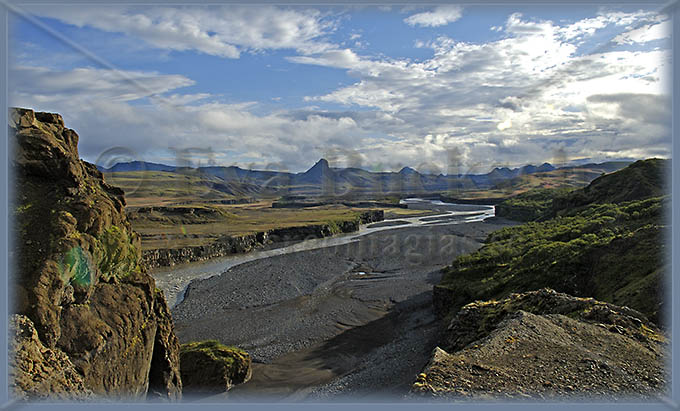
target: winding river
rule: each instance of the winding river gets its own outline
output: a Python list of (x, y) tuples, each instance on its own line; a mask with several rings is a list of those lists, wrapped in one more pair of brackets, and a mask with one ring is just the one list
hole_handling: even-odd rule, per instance
[(492, 206), (450, 204), (439, 201), (412, 198), (401, 201), (409, 208), (429, 211), (426, 215), (391, 219), (362, 226), (358, 232), (328, 238), (307, 240), (294, 244), (278, 244), (279, 247), (156, 271), (157, 284), (165, 291), (171, 304), (176, 333), (181, 343), (211, 339), (246, 350), (253, 360), (252, 380), (209, 401), (287, 401), (316, 400), (345, 397), (364, 400), (372, 396), (382, 395), (397, 399), (408, 391), (414, 377), (426, 364), (437, 341), (440, 327), (432, 306), (432, 289), (441, 279), (442, 269), (457, 257), (477, 250), (489, 233), (508, 225), (508, 221), (493, 218), (496, 209)]
[(331, 237), (306, 240), (291, 245), (275, 248), (258, 250), (243, 254), (237, 254), (214, 259), (204, 262), (198, 262), (155, 269), (151, 273), (155, 279), (157, 287), (163, 291), (169, 304), (173, 307), (181, 302), (185, 291), (190, 282), (194, 280), (205, 279), (223, 273), (233, 267), (248, 262), (291, 253), (341, 245), (356, 242), (362, 237), (373, 233), (407, 227), (461, 224), (482, 221), (495, 215), (495, 207), (491, 205), (476, 205), (447, 203), (437, 200), (431, 200), (416, 198), (401, 199), (400, 204), (405, 204), (410, 209), (439, 211), (439, 214), (417, 217), (409, 217), (394, 219), (388, 219), (381, 222), (361, 226), (359, 231)]

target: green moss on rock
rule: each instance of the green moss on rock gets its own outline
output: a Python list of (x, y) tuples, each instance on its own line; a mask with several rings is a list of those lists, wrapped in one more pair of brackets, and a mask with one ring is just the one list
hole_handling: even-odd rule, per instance
[(196, 394), (201, 393), (206, 394), (223, 392), (229, 390), (233, 385), (243, 383), (249, 380), (252, 372), (250, 354), (238, 348), (224, 345), (215, 340), (206, 340), (208, 341), (194, 342), (183, 344), (180, 348), (180, 370), (185, 392)]
[(98, 237), (98, 248), (97, 246), (99, 264), (99, 268), (105, 280), (109, 280), (111, 277), (122, 278), (138, 268), (139, 254), (137, 248), (133, 245), (132, 241), (125, 228), (113, 225), (103, 230), (102, 234)]

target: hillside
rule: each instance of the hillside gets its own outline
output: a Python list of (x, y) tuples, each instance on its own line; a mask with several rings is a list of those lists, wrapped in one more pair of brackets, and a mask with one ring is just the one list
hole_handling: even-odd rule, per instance
[(637, 311), (588, 298), (578, 298), (546, 289), (513, 295), (498, 301), (475, 302), (467, 305), (449, 322), (439, 347), (435, 348), (431, 360), (412, 386), (411, 397), (426, 397), (448, 401), (465, 399), (474, 400), (591, 400), (597, 401), (646, 400), (656, 401), (661, 395), (667, 395), (670, 371), (665, 363), (670, 351), (668, 337)]
[[(235, 166), (226, 167), (216, 166), (194, 168), (173, 166), (139, 161), (116, 164), (109, 168), (99, 167), (108, 179), (126, 188), (126, 193), (132, 202), (141, 197), (147, 198), (154, 197), (161, 199), (158, 193), (164, 193), (168, 198), (188, 196), (188, 191), (167, 190), (168, 179), (185, 184), (207, 200), (216, 201), (221, 199), (257, 197), (267, 198), (289, 196), (363, 198), (391, 195), (421, 195), (454, 191), (487, 190), (508, 181), (530, 180), (531, 175), (551, 175), (555, 178), (564, 178), (561, 174), (550, 174), (559, 171), (546, 162), (540, 166), (529, 165), (511, 169), (506, 167), (496, 168), (487, 174), (470, 174), (450, 175), (421, 173), (410, 167), (404, 167), (398, 172), (374, 172), (356, 168), (334, 168), (324, 159), (320, 159), (308, 171), (297, 173), (279, 171), (243, 169)], [(569, 172), (581, 176), (582, 169)], [(578, 182), (584, 177), (574, 177)]]
[(511, 220), (525, 222), (537, 220), (542, 217), (552, 209), (554, 198), (563, 195), (568, 195), (574, 188), (563, 187), (561, 188), (539, 188), (530, 190), (513, 196), (496, 205), (496, 216), (507, 218)]
[[(627, 166), (631, 162), (607, 162), (598, 164), (587, 164), (580, 166), (574, 166), (554, 168), (549, 171), (542, 171), (538, 169), (532, 173), (526, 173), (500, 181), (491, 188), (480, 190), (470, 189), (447, 193), (448, 197), (455, 199), (465, 199), (469, 200), (478, 199), (486, 200), (487, 203), (495, 203), (500, 200), (516, 198), (519, 202), (517, 215), (513, 217), (519, 221), (530, 221), (522, 218), (539, 215), (532, 206), (543, 207), (546, 194), (555, 193), (552, 189), (560, 189), (564, 192), (583, 187), (602, 175), (616, 171)], [(503, 213), (507, 207), (513, 208), (511, 202), (507, 202), (499, 211)]]
[[(617, 203), (651, 197), (660, 196), (669, 191), (666, 185), (665, 180), (668, 164), (667, 160), (653, 159), (638, 161), (619, 171), (609, 174), (598, 174), (597, 178), (593, 178), (590, 184), (585, 187), (575, 184), (558, 184), (551, 188), (535, 188), (515, 195), (498, 204), (496, 208), (496, 215), (518, 221), (531, 221), (550, 218), (567, 211), (573, 212), (576, 208), (593, 204)], [(612, 169), (621, 163), (615, 163), (610, 168), (604, 167), (600, 170)], [(529, 178), (539, 178), (539, 174)]]
[[(558, 213), (558, 217), (501, 230), (490, 235), (485, 245), (476, 253), (458, 258), (445, 272), (441, 283), (435, 287), (435, 305), (441, 315), (452, 313), (471, 301), (503, 298), (513, 292), (521, 292), (546, 287), (577, 296), (589, 297), (637, 309), (657, 322), (662, 321), (661, 315), (664, 297), (662, 286), (666, 266), (665, 259), (666, 253), (665, 236), (669, 228), (664, 218), (664, 211), (669, 205), (669, 195), (663, 196), (663, 160), (647, 160), (638, 162), (617, 172), (598, 178), (587, 187), (565, 195), (549, 212)], [(565, 204), (579, 204), (578, 208), (562, 208)]]
[(619, 203), (664, 195), (670, 191), (666, 178), (670, 170), (670, 161), (659, 159), (638, 160), (629, 166), (617, 172), (604, 175), (592, 181), (588, 186), (564, 196), (557, 196), (553, 202), (551, 216), (568, 213), (577, 208), (592, 204)]
[(447, 399), (521, 399), (591, 398), (614, 400), (625, 398), (651, 398), (666, 393), (669, 375), (666, 365), (669, 347), (666, 333), (657, 327), (668, 325), (664, 302), (666, 298), (665, 280), (668, 270), (666, 240), (669, 228), (664, 213), (671, 203), (663, 178), (668, 161), (653, 159), (637, 162), (619, 171), (599, 177), (582, 189), (533, 190), (499, 204), (501, 214), (518, 219), (539, 220), (493, 232), (477, 252), (459, 257), (443, 271), (442, 281), (433, 289), (434, 308), (443, 323), (444, 333), (428, 364), (412, 386), (411, 396)]
[(253, 201), (253, 197), (265, 194), (260, 186), (250, 183), (231, 180), (226, 181), (207, 173), (200, 173), (195, 170), (181, 170), (180, 172), (168, 171), (138, 171), (108, 172), (104, 173), (104, 178), (109, 184), (119, 187), (124, 191), (128, 205), (133, 206), (152, 204), (158, 205), (183, 203), (200, 201), (210, 203), (233, 203)]

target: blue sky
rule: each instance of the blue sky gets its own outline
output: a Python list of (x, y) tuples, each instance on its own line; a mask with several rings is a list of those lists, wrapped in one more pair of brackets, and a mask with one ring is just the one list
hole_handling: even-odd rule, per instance
[(597, 160), (670, 156), (670, 19), (656, 8), (536, 6), (324, 7), (256, 6), (45, 6), (23, 10), (29, 18), (17, 14), (10, 20), (10, 104), (63, 114), (67, 125), (80, 133), (80, 154), (87, 161), (105, 163), (132, 159), (195, 166), (213, 164), (302, 172), (323, 156), (334, 166), (358, 166), (370, 169), (398, 170), (404, 166), (440, 172), (485, 172), (493, 167), (588, 159)]

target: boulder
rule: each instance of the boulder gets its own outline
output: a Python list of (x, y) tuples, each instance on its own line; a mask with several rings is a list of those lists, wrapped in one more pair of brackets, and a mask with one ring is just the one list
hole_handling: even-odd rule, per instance
[(203, 395), (210, 395), (228, 391), (234, 385), (246, 382), (250, 379), (252, 372), (250, 355), (244, 351), (234, 347), (225, 346), (214, 340), (200, 341), (181, 345), (180, 353), (181, 373), (186, 394)]

